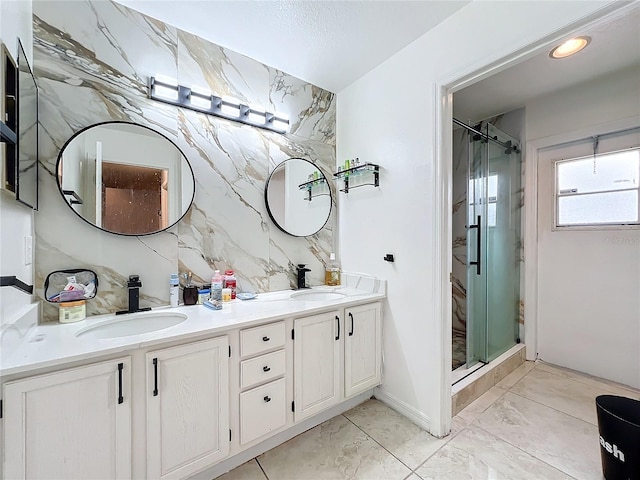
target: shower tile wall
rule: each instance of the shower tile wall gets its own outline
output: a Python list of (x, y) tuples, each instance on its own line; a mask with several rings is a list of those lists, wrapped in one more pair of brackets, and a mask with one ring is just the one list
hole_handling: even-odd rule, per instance
[(462, 128), (453, 130), (453, 209), (452, 224), (453, 254), (452, 271), (453, 275), (452, 282), (452, 325), (453, 329), (452, 368), (455, 369), (465, 363), (466, 353), (466, 285), (467, 281), (466, 272), (467, 267), (466, 232), (468, 201), (467, 197), (468, 183), (468, 154), (469, 142), (468, 137)]
[[(110, 1), (34, 1), (34, 68), (40, 89), (40, 157), (43, 171), (40, 180), (41, 209), (36, 216), (36, 292), (42, 298), (44, 277), (53, 270), (68, 268), (91, 268), (99, 274), (99, 294), (87, 304), (87, 315), (107, 313), (127, 307), (126, 280), (130, 274), (139, 274), (142, 280), (141, 305), (157, 306), (169, 304), (168, 281), (170, 273), (192, 271), (197, 282), (208, 281), (214, 269), (234, 268), (242, 291), (265, 291), (289, 288), (294, 281), (293, 264), (306, 263), (311, 268), (310, 281), (322, 283), (325, 263), (335, 246), (335, 212), (322, 232), (309, 238), (293, 238), (279, 231), (269, 219), (263, 199), (264, 183), (273, 167), (290, 156), (306, 158), (317, 164), (329, 178), (335, 163), (335, 94)], [(58, 191), (55, 179), (56, 156), (67, 139), (87, 125), (110, 120), (130, 121), (151, 127), (176, 142), (188, 158), (196, 176), (195, 203), (180, 224), (162, 233), (141, 237), (126, 237), (105, 233), (83, 222), (68, 208)], [(206, 86), (214, 92), (290, 114), (291, 133), (281, 135), (174, 107), (147, 99), (147, 78), (158, 73), (177, 78), (180, 83)], [(44, 304), (43, 321), (57, 319), (56, 307)]]

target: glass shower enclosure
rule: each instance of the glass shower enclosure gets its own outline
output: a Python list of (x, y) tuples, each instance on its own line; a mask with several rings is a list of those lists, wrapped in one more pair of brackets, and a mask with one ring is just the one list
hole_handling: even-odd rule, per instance
[(474, 135), (469, 150), (467, 236), (467, 308), (466, 367), (470, 368), (479, 362), (488, 363), (517, 343), (519, 335), (521, 227), (521, 167), (520, 154), (516, 146), (519, 142), (489, 123), (481, 129), (486, 136)]

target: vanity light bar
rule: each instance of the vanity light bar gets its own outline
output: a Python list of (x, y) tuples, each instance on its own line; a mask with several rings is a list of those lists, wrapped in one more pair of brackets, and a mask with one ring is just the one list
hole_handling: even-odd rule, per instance
[(251, 107), (231, 99), (210, 94), (194, 89), (160, 80), (156, 77), (150, 77), (148, 86), (149, 98), (169, 104), (230, 120), (279, 133), (286, 133), (289, 129), (289, 120), (285, 114), (268, 112), (258, 107)]

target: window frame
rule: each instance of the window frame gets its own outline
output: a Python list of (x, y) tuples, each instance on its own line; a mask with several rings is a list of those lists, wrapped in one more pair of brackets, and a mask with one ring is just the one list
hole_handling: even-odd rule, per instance
[[(617, 190), (611, 190), (585, 193), (584, 195), (593, 195), (636, 190), (638, 193), (638, 220), (635, 222), (619, 223), (621, 222), (597, 223), (591, 223), (564, 225), (559, 225), (559, 212), (560, 206), (559, 199), (562, 197), (567, 197), (572, 195), (560, 195), (558, 190), (559, 186), (558, 171), (558, 165), (562, 163), (570, 162), (587, 159), (592, 159), (594, 155), (584, 155), (582, 156), (553, 160), (554, 183), (553, 194), (554, 211), (553, 220), (552, 231), (594, 230), (599, 230), (640, 229), (640, 183), (634, 188), (629, 188)], [(640, 157), (640, 144), (626, 148), (596, 153), (596, 159), (602, 156), (637, 150)], [(640, 179), (640, 160), (638, 163), (639, 172), (638, 173)]]

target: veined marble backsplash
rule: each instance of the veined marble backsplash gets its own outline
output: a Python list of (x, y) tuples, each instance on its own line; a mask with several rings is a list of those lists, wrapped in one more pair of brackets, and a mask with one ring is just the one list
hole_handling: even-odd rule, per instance
[[(98, 273), (100, 285), (97, 297), (87, 302), (87, 315), (108, 313), (127, 307), (126, 279), (133, 273), (142, 276), (141, 306), (157, 306), (169, 304), (169, 274), (192, 271), (196, 282), (209, 282), (214, 269), (234, 268), (240, 290), (260, 292), (289, 288), (295, 281), (294, 264), (305, 263), (312, 269), (308, 276), (311, 283), (323, 283), (324, 266), (336, 245), (335, 186), (331, 184), (334, 206), (329, 222), (318, 234), (305, 238), (291, 237), (278, 230), (269, 218), (264, 203), (264, 185), (272, 169), (287, 158), (300, 157), (314, 162), (330, 179), (335, 163), (335, 94), (113, 2), (101, 1), (33, 1), (34, 68), (40, 89), (40, 209), (36, 217), (36, 293), (42, 299), (44, 278), (50, 271), (67, 268), (90, 268)], [(128, 237), (105, 233), (85, 223), (70, 210), (58, 192), (55, 177), (55, 166), (60, 149), (74, 133), (92, 124), (111, 120), (130, 121), (153, 128), (174, 141), (187, 156), (196, 177), (195, 203), (180, 223), (167, 231), (148, 236)], [(226, 95), (290, 115), (291, 132), (282, 135), (153, 101), (147, 98), (147, 78), (160, 73), (178, 79), (180, 84), (205, 86), (218, 95)], [(43, 321), (57, 320), (57, 306), (43, 303)]]
[(467, 228), (466, 230), (468, 211), (468, 156), (469, 140), (464, 129), (458, 128), (453, 131), (453, 137), (452, 200), (452, 256), (452, 329), (463, 335), (466, 331), (467, 251)]

